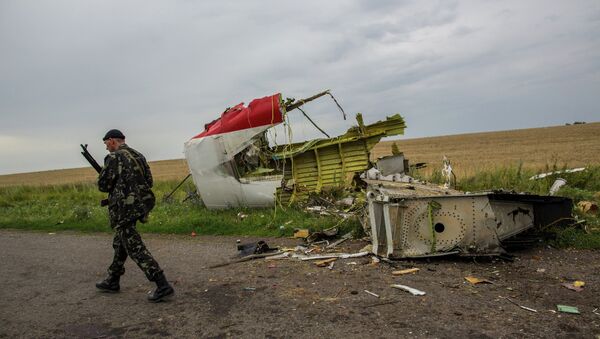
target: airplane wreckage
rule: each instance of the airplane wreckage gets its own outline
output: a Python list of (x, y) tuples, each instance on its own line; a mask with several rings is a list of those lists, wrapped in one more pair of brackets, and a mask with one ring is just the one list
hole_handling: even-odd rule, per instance
[(384, 137), (402, 134), (406, 126), (402, 117), (397, 114), (369, 125), (364, 124), (361, 114), (356, 114), (357, 124), (340, 136), (270, 147), (266, 134), (269, 129), (284, 122), (287, 113), (297, 108), (312, 122), (300, 107), (306, 103), (324, 95), (330, 95), (345, 116), (344, 111), (328, 90), (306, 99), (283, 101), (280, 93), (251, 101), (247, 107), (242, 103), (225, 110), (219, 118), (205, 125), (205, 130), (185, 143), (184, 152), (197, 190), (207, 208), (215, 209), (241, 206), (262, 207), (305, 201), (311, 193), (318, 193), (330, 186), (350, 186), (361, 176), (367, 184), (366, 192), (369, 229), (373, 245), (373, 253), (387, 258), (411, 258), (454, 254), (461, 255), (498, 255), (504, 253), (503, 244), (525, 231), (563, 223), (570, 219), (572, 202), (569, 198), (500, 192), (466, 193), (416, 181), (406, 175), (408, 163), (401, 154), (380, 159), (374, 166), (370, 161), (370, 150)]

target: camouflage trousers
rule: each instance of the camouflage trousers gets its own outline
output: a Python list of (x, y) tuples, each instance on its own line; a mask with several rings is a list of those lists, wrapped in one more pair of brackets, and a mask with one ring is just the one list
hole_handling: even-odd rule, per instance
[(120, 276), (125, 273), (124, 264), (128, 256), (133, 260), (144, 273), (149, 281), (153, 281), (163, 272), (156, 261), (146, 247), (142, 240), (140, 235), (136, 229), (134, 221), (133, 224), (121, 226), (114, 229), (115, 235), (113, 240), (114, 256), (113, 261), (108, 269), (108, 275)]

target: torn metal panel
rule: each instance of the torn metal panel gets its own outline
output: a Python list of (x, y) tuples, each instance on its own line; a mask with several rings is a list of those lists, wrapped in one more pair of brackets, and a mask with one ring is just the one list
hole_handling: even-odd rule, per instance
[(326, 91), (311, 97), (284, 106), (279, 94), (254, 100), (246, 107), (242, 104), (226, 110), (220, 118), (206, 125), (204, 131), (185, 143), (185, 154), (194, 182), (203, 201), (208, 208), (223, 208), (239, 206), (262, 207), (273, 205), (276, 191), (278, 199), (285, 204), (306, 198), (309, 192), (319, 192), (325, 186), (350, 185), (355, 174), (366, 170), (369, 166), (369, 151), (382, 137), (395, 135), (403, 133), (405, 126), (404, 121), (400, 115), (396, 115), (370, 125), (364, 125), (361, 114), (357, 115), (358, 126), (353, 127), (344, 134), (335, 138), (319, 139), (276, 147), (269, 146), (265, 134), (268, 129), (282, 122), (287, 111), (330, 92)]
[[(490, 193), (455, 195), (417, 196), (394, 195), (392, 190), (383, 193), (373, 186), (369, 186), (368, 198), (370, 222), (373, 244), (373, 253), (392, 258), (403, 258), (433, 256), (448, 254), (473, 255), (495, 255), (503, 253), (502, 241), (533, 227), (547, 225), (560, 219), (569, 217), (571, 201), (566, 198), (530, 195), (498, 193)], [(547, 214), (549, 207), (557, 212), (552, 216), (553, 220), (549, 220)]]
[(274, 188), (280, 184), (280, 176), (263, 175), (259, 180), (244, 180), (240, 174), (240, 169), (236, 161), (236, 156), (240, 157), (242, 152), (253, 145), (267, 129), (283, 121), (283, 110), (281, 104), (281, 94), (275, 95), (254, 100), (245, 108), (242, 103), (225, 111), (219, 119), (205, 126), (205, 131), (185, 143), (184, 152), (195, 184), (206, 206), (210, 208), (224, 208), (238, 206), (259, 207), (272, 205)]
[(283, 185), (277, 189), (277, 198), (283, 203), (290, 203), (303, 200), (312, 192), (319, 192), (326, 186), (347, 186), (351, 184), (355, 175), (369, 168), (369, 152), (382, 137), (402, 134), (406, 126), (402, 117), (397, 114), (386, 119), (370, 125), (364, 125), (360, 113), (357, 117), (358, 125), (350, 129), (344, 134), (335, 138), (314, 140), (280, 147), (280, 151), (273, 154), (273, 158), (284, 160), (286, 170), (283, 179)]

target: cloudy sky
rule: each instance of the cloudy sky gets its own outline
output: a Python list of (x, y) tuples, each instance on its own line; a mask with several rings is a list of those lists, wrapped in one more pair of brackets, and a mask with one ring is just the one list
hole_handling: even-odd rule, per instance
[[(365, 0), (293, 1), (56, 1), (0, 0), (0, 174), (87, 166), (78, 149), (80, 143), (88, 143), (98, 161), (106, 154), (101, 139), (108, 128), (119, 128), (124, 132), (130, 145), (146, 154), (149, 160), (183, 158), (183, 143), (197, 133), (227, 107), (281, 91), (284, 97), (302, 98), (329, 88), (349, 115), (346, 122), (329, 98), (306, 105), (306, 111), (330, 136), (342, 133), (354, 123), (354, 113), (363, 112), (367, 124), (398, 112), (405, 117), (408, 126), (404, 138), (559, 125), (575, 121), (600, 121), (600, 1), (369, 1)], [(321, 136), (298, 114), (292, 117), (295, 140)]]

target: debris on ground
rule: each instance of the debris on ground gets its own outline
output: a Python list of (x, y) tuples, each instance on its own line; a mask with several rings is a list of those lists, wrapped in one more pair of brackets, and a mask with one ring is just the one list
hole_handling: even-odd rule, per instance
[(325, 240), (329, 240), (336, 237), (338, 234), (338, 228), (336, 227), (332, 227), (321, 231), (312, 232), (309, 236), (305, 237), (308, 243), (312, 243)]
[(391, 287), (405, 291), (410, 293), (415, 296), (421, 296), (426, 294), (425, 292), (408, 286), (399, 284), (392, 284)]
[(580, 314), (580, 313), (577, 307), (565, 305), (557, 305), (557, 308), (558, 312), (574, 314)]
[(549, 190), (549, 194), (550, 196), (554, 196), (560, 189), (563, 186), (568, 182), (565, 179), (561, 178), (557, 178), (552, 185)]
[(583, 286), (585, 286), (585, 282), (581, 281), (573, 281), (575, 282), (567, 283), (569, 282), (561, 283), (561, 287), (562, 286), (570, 290), (572, 290), (576, 292), (580, 292), (583, 291)]
[(519, 304), (507, 297), (504, 297), (504, 299), (505, 299), (511, 303), (525, 310), (535, 313), (537, 313), (537, 310), (534, 309), (529, 307), (524, 306)]
[(380, 297), (379, 295), (367, 290), (364, 290), (364, 292), (377, 298), (381, 298)]
[(298, 229), (294, 231), (293, 237), (296, 238), (301, 238), (305, 239), (309, 237), (310, 233), (308, 229)]
[(406, 269), (394, 271), (393, 270), (392, 275), (402, 275), (406, 274), (415, 273), (419, 271), (421, 269), (417, 268), (408, 268), (410, 269)]
[(315, 265), (319, 267), (324, 267), (329, 266), (329, 264), (337, 260), (337, 258), (328, 258), (330, 259), (319, 260), (314, 262)]
[(556, 174), (569, 173), (573, 173), (583, 171), (587, 168), (575, 168), (573, 169), (568, 169), (561, 171), (556, 171), (538, 174), (533, 176), (529, 178), (529, 180), (533, 180), (545, 178), (545, 177)]
[(251, 254), (260, 254), (279, 250), (276, 248), (270, 248), (266, 242), (261, 240), (261, 241), (251, 243), (241, 244), (237, 244), (237, 248), (239, 256), (245, 256)]
[(466, 280), (473, 285), (480, 284), (480, 283), (493, 284), (493, 282), (489, 280), (485, 279), (478, 278), (473, 276), (468, 276), (464, 278)]
[(587, 201), (581, 201), (577, 203), (577, 206), (578, 210), (585, 214), (597, 214), (598, 212), (598, 206), (595, 202)]

